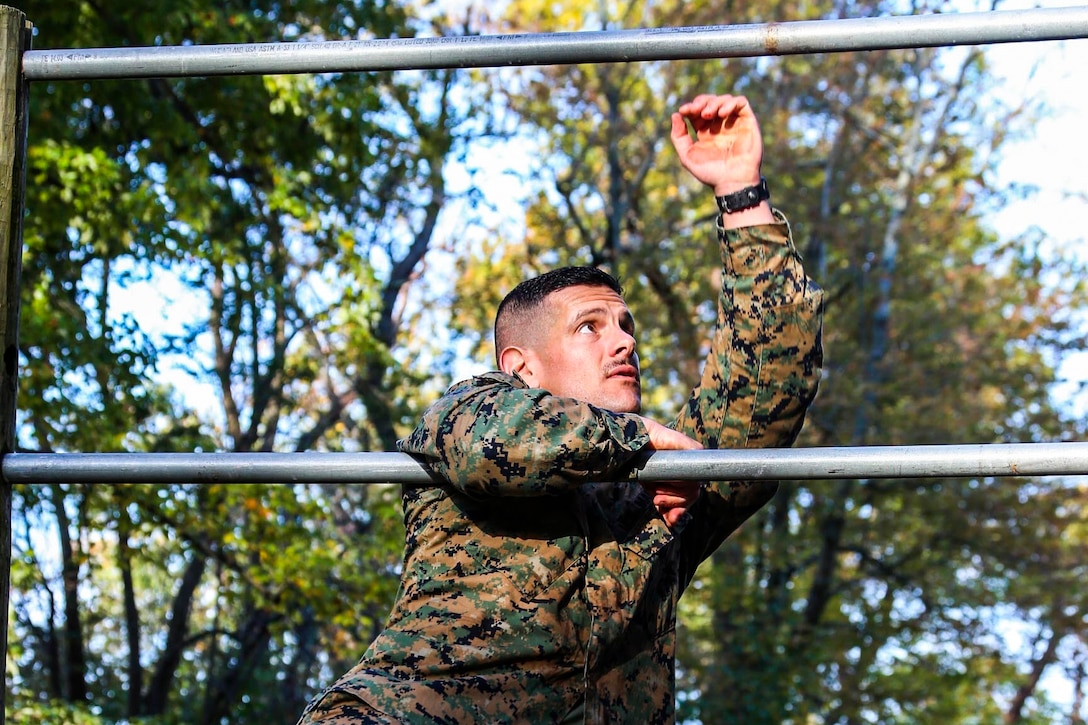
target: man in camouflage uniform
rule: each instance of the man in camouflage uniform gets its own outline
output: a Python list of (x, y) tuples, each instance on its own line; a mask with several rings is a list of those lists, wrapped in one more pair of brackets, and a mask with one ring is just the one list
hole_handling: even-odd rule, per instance
[[(459, 383), (435, 404), (400, 448), (420, 458), (446, 485), (404, 488), (406, 550), (401, 587), (387, 626), (356, 666), (309, 705), (301, 723), (669, 723), (673, 722), (676, 603), (701, 562), (774, 494), (775, 482), (638, 483), (631, 476), (639, 455), (654, 449), (790, 446), (815, 393), (820, 369), (821, 290), (805, 276), (786, 221), (769, 206), (761, 179), (762, 142), (756, 118), (743, 96), (699, 96), (672, 115), (672, 140), (686, 169), (713, 190), (724, 210), (718, 224), (723, 271), (717, 326), (700, 382), (672, 429), (640, 416), (640, 389), (633, 321), (615, 280), (598, 270), (566, 267), (522, 283), (502, 302), (496, 322), (497, 371)], [(691, 121), (697, 138), (690, 138), (684, 119)]]

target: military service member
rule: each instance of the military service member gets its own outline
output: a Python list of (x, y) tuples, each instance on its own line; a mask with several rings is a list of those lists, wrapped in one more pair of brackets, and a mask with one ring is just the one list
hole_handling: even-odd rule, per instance
[(718, 196), (723, 279), (716, 327), (701, 379), (671, 429), (639, 415), (641, 393), (634, 322), (614, 278), (590, 267), (558, 269), (522, 283), (502, 302), (494, 325), (498, 371), (458, 383), (428, 411), (401, 449), (420, 458), (445, 485), (403, 488), (406, 547), (401, 587), (387, 626), (355, 666), (309, 705), (301, 723), (671, 723), (674, 718), (674, 667), (677, 600), (704, 559), (775, 493), (772, 482), (638, 483), (631, 476), (639, 454), (655, 449), (790, 446), (815, 395), (821, 362), (821, 290), (805, 276), (785, 219), (771, 208), (760, 172), (763, 150), (757, 119), (744, 97), (699, 95), (672, 115), (671, 138), (684, 167)]

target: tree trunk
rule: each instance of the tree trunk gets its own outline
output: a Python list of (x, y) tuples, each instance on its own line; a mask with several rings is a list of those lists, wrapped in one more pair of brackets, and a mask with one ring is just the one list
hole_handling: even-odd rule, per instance
[(57, 483), (50, 487), (58, 525), (62, 563), (63, 596), (65, 621), (62, 637), (66, 663), (64, 699), (70, 702), (84, 702), (87, 698), (85, 647), (80, 621), (79, 584), (79, 560), (83, 557), (78, 548), (79, 537), (72, 539), (70, 529), (71, 523), (65, 509), (65, 492)]
[(143, 673), (141, 661), (140, 634), (140, 624), (133, 582), (131, 563), (131, 551), (129, 547), (129, 524), (126, 511), (121, 510), (120, 515), (120, 523), (118, 533), (118, 556), (122, 582), (125, 627), (128, 650), (127, 675), (128, 689), (126, 713), (129, 718), (139, 717), (142, 700), (142, 691)]
[(1082, 714), (1084, 706), (1084, 695), (1086, 680), (1086, 660), (1084, 652), (1082, 650), (1080, 654), (1076, 659), (1076, 663), (1071, 667), (1071, 674), (1073, 682), (1073, 699), (1070, 710), (1069, 725), (1084, 725), (1085, 721)]
[(144, 715), (162, 715), (166, 710), (167, 702), (185, 645), (189, 618), (195, 591), (205, 571), (207, 560), (194, 552), (194, 559), (187, 565), (173, 603), (164, 650), (147, 690), (144, 702)]
[(1004, 716), (1003, 722), (1009, 725), (1014, 725), (1023, 721), (1023, 710), (1027, 700), (1035, 691), (1046, 667), (1054, 662), (1058, 645), (1062, 637), (1060, 633), (1051, 631), (1043, 654), (1034, 660), (1030, 671), (1024, 683), (1019, 687)]
[(319, 624), (315, 618), (313, 609), (309, 607), (302, 612), (302, 621), (293, 630), (297, 643), (297, 654), (287, 671), (283, 686), (284, 709), (290, 713), (300, 713), (306, 707), (309, 692), (306, 686), (306, 675), (314, 670), (317, 659), (320, 636)]
[[(243, 689), (249, 676), (267, 651), (271, 636), (270, 625), (280, 617), (265, 610), (254, 610), (236, 633), (238, 651), (228, 660), (234, 663), (222, 676), (216, 680), (205, 703), (205, 710), (200, 721), (204, 725), (216, 725), (224, 720), (229, 715), (234, 704), (240, 701)], [(269, 699), (275, 699), (275, 693), (269, 693)]]
[(45, 654), (47, 662), (49, 687), (48, 696), (52, 698), (63, 698), (62, 667), (62, 658), (60, 650), (60, 638), (58, 634), (56, 625), (57, 619), (57, 614), (52, 590), (47, 585), (46, 590), (48, 595), (49, 609), (49, 618), (47, 624), (47, 631), (43, 633), (45, 637)]

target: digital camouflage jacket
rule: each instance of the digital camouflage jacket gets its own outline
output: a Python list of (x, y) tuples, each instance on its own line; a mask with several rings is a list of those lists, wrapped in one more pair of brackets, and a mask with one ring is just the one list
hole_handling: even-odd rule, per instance
[[(447, 485), (403, 488), (406, 547), (401, 587), (387, 626), (353, 668), (311, 704), (302, 722), (560, 723), (583, 703), (585, 723), (671, 723), (673, 719), (676, 603), (702, 561), (773, 494), (777, 484), (764, 482), (711, 482), (676, 530), (670, 531), (631, 472), (648, 443), (646, 428), (636, 416), (614, 413), (526, 386), (516, 377), (491, 372), (457, 384), (428, 411), (401, 449), (418, 457)], [(717, 325), (701, 379), (674, 426), (710, 448), (790, 446), (816, 391), (822, 358), (820, 339), (822, 292), (804, 273), (784, 222), (720, 233), (724, 270)], [(363, 702), (390, 716), (383, 719)]]

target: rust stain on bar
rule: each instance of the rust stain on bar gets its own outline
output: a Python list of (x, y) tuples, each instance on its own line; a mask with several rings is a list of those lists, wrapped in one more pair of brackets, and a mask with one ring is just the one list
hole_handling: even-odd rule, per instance
[(766, 25), (764, 33), (764, 40), (763, 44), (766, 50), (772, 54), (777, 54), (779, 46), (779, 31), (780, 23), (776, 22), (772, 22)]

